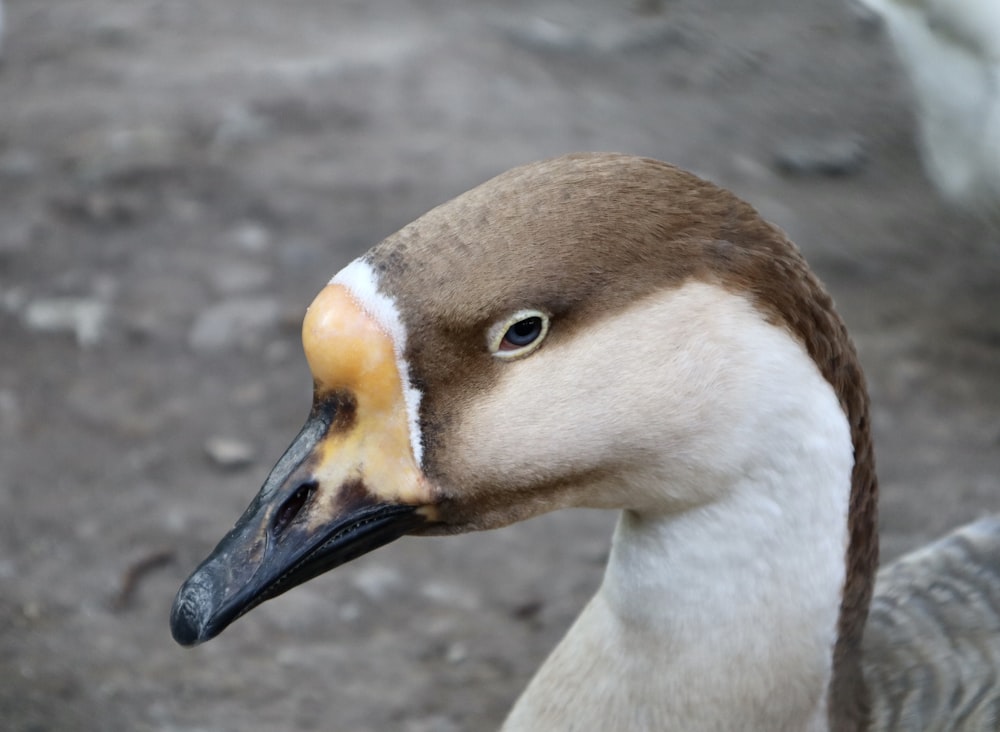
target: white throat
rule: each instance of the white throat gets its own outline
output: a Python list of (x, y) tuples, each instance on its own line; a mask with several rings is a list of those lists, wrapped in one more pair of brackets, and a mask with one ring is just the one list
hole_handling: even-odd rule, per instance
[[(638, 496), (636, 510), (624, 503), (603, 585), (513, 709), (504, 729), (755, 730), (770, 732), (827, 729), (826, 703), (845, 568), (848, 511), (853, 455), (849, 426), (832, 388), (801, 345), (783, 329), (769, 324), (742, 299), (702, 284), (685, 287), (684, 303), (704, 297), (727, 309), (729, 346), (734, 349), (732, 389), (753, 392), (742, 402), (759, 410), (732, 418), (720, 438), (686, 446), (685, 469), (678, 473), (670, 447), (664, 450), (663, 463), (628, 477), (628, 493)], [(653, 402), (641, 423), (651, 430), (665, 404)], [(678, 511), (677, 494), (701, 500)], [(675, 480), (676, 485), (635, 485), (643, 480)], [(650, 495), (663, 494), (662, 510), (650, 505)]]

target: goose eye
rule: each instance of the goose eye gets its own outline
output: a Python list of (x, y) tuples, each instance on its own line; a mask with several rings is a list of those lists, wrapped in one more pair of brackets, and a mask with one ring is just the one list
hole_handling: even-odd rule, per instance
[(491, 352), (497, 357), (505, 359), (513, 359), (527, 355), (535, 350), (540, 345), (547, 333), (549, 325), (548, 315), (536, 310), (521, 310), (491, 328), (490, 347)]
[(507, 330), (500, 344), (500, 350), (512, 350), (526, 346), (530, 344), (540, 336), (542, 331), (542, 321), (540, 317), (534, 316), (518, 322), (510, 326)]

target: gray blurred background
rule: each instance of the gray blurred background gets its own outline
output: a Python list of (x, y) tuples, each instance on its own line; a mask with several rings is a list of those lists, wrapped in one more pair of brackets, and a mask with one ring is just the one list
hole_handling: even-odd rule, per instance
[(310, 381), (297, 338), (302, 313), (315, 294), (343, 264), (430, 207), (513, 165), (574, 150), (619, 150), (673, 161), (734, 190), (791, 233), (833, 293), (856, 338), (871, 384), (881, 480), (884, 554), (891, 557), (999, 505), (1000, 454), (1000, 229), (942, 200), (921, 168), (907, 79), (879, 22), (842, 1), (798, 0), (575, 0), (460, 2), (456, 0), (15, 0), (7, 3), (0, 63), (0, 729), (15, 731), (491, 730), (599, 581), (614, 516), (584, 512), (549, 516), (492, 534), (402, 541), (260, 607), (207, 646), (184, 651), (170, 640), (166, 616), (178, 585), (238, 517), (309, 411)]

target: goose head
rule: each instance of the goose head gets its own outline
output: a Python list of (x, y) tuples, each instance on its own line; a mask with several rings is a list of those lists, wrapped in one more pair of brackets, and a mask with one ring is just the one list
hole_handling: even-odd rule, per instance
[[(563, 507), (623, 508), (634, 520), (709, 511), (737, 500), (748, 475), (775, 475), (785, 463), (776, 453), (810, 454), (814, 443), (834, 454), (822, 469), (843, 478), (827, 521), (837, 568), (833, 692), (863, 701), (854, 657), (871, 591), (875, 561), (874, 484), (864, 388), (854, 351), (828, 296), (786, 237), (733, 195), (675, 167), (651, 160), (611, 154), (580, 154), (516, 168), (429, 212), (341, 270), (318, 295), (303, 320), (303, 345), (316, 387), (309, 419), (236, 525), (182, 587), (171, 612), (175, 640), (189, 646), (213, 637), (255, 605), (402, 535), (448, 534), (495, 528)], [(839, 417), (828, 421), (783, 380), (800, 380), (826, 395)], [(801, 517), (783, 514), (781, 494), (768, 495), (760, 521), (793, 524)], [(806, 365), (794, 374), (783, 366), (789, 360)], [(795, 486), (796, 495), (809, 490), (809, 480)]]

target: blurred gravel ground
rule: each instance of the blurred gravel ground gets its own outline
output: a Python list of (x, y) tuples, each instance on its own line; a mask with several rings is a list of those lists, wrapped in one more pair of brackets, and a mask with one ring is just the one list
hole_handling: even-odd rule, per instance
[(1000, 233), (945, 206), (924, 179), (914, 145), (907, 90), (879, 26), (839, 2), (664, 0), (629, 6), (604, 0), (472, 3), (438, 0), (264, 2), (257, 0), (15, 0), (7, 4), (0, 79), (0, 728), (13, 731), (487, 730), (494, 726), (599, 581), (613, 516), (583, 512), (547, 517), (499, 532), (448, 539), (405, 540), (265, 605), (205, 647), (184, 651), (170, 641), (166, 616), (179, 583), (236, 519), (307, 414), (310, 382), (298, 342), (298, 320), (315, 292), (349, 259), (435, 204), (515, 164), (572, 150), (615, 149), (671, 160), (732, 188), (791, 233), (832, 289), (859, 343), (874, 396), (885, 552), (892, 556), (984, 511), (997, 511), (1000, 460)]

